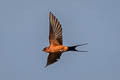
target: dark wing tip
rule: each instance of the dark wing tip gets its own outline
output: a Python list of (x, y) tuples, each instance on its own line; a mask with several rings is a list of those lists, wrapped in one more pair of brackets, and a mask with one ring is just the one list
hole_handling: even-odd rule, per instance
[(50, 14), (52, 14), (51, 10), (49, 13)]
[[(45, 68), (54, 63), (58, 61), (57, 59), (55, 60), (53, 60), (55, 61), (51, 63), (47, 62), (47, 63), (44, 68)], [(59, 59), (60, 59), (60, 58), (59, 57)]]
[(49, 65), (45, 65), (45, 67), (43, 68), (45, 68)]
[(59, 60), (62, 53), (52, 54), (51, 52), (48, 56), (47, 63), (45, 67), (45, 68), (50, 65), (58, 61)]
[[(54, 15), (53, 14), (50, 10), (49, 15), (49, 19), (51, 19), (52, 19)], [(52, 20), (50, 20), (50, 21), (51, 21)]]
[(53, 14), (50, 10), (49, 15), (53, 15)]

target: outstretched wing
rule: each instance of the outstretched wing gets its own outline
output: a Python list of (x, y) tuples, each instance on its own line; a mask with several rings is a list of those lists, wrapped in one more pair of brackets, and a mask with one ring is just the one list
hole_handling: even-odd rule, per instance
[(62, 37), (62, 28), (60, 23), (56, 17), (50, 12), (49, 17), (49, 21), (50, 25), (48, 26), (50, 27), (49, 30), (49, 39), (50, 45), (62, 45), (63, 44)]
[(56, 63), (54, 62), (58, 61), (58, 58), (59, 60), (62, 53), (49, 53), (46, 66), (44, 67), (46, 67), (51, 64)]

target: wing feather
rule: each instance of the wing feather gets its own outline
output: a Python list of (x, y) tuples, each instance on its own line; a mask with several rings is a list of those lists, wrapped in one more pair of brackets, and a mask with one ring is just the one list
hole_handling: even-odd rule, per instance
[(46, 66), (44, 67), (48, 67), (47, 66), (54, 63), (58, 61), (58, 58), (59, 60), (62, 53), (49, 53)]
[(63, 44), (62, 37), (62, 28), (60, 23), (56, 17), (50, 12), (49, 17), (50, 26), (49, 24), (50, 27), (49, 30), (50, 28), (49, 33), (49, 40), (51, 46), (51, 44), (54, 45), (62, 45)]

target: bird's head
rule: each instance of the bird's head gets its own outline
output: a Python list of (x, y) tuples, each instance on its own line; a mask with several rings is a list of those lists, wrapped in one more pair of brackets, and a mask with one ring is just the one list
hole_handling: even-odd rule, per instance
[(45, 47), (45, 49), (44, 47), (42, 51), (48, 52), (48, 47)]

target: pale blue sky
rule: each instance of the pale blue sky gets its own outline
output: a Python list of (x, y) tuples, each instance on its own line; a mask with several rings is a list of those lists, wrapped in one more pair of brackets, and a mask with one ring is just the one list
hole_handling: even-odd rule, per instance
[[(120, 0), (0, 0), (0, 80), (120, 80)], [(56, 63), (45, 68), (44, 67), (46, 63), (47, 54), (41, 51), (43, 47), (48, 46), (48, 33), (49, 25), (48, 16), (50, 11), (54, 13), (54, 15), (58, 18), (62, 25), (63, 29), (63, 39), (65, 45), (72, 45), (84, 43), (90, 43), (87, 45), (77, 49), (83, 50), (87, 50), (90, 52), (84, 53), (68, 52), (62, 55), (60, 60)]]

